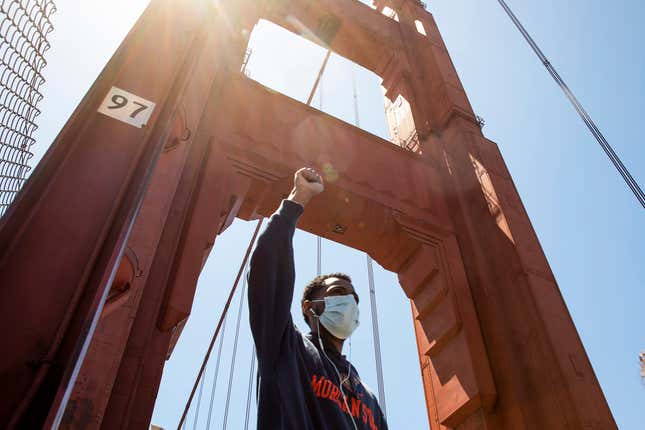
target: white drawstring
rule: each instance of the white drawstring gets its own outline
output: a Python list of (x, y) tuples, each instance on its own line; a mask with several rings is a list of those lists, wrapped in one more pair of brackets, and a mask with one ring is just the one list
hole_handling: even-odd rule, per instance
[(320, 324), (319, 319), (317, 314), (316, 316), (317, 328), (317, 335), (319, 344), (322, 352), (325, 357), (333, 367), (338, 377), (340, 384), (339, 388), (344, 402), (355, 430), (359, 430), (350, 409), (343, 388), (344, 383), (350, 379), (351, 371), (351, 363), (348, 362), (348, 374), (347, 379), (343, 380), (339, 371), (337, 367), (327, 355), (323, 344), (321, 339), (320, 330)]

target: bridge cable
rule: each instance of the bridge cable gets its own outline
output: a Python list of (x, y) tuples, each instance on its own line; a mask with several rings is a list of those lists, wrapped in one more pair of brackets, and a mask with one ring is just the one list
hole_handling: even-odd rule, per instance
[(256, 352), (254, 346), (251, 356), (251, 365), (249, 375), (249, 381), (247, 395), (247, 399), (245, 419), (244, 430), (248, 430), (249, 426), (250, 411), (251, 407), (252, 391), (254, 379), (255, 368), (256, 358)]
[(198, 397), (195, 414), (194, 422), (193, 426), (193, 430), (197, 430), (197, 427), (199, 419), (200, 409), (203, 392), (204, 384), (205, 379), (207, 374), (206, 369), (205, 370), (203, 376), (200, 381), (199, 392)]
[(219, 342), (217, 356), (216, 360), (214, 377), (212, 385), (208, 416), (206, 427), (207, 430), (209, 430), (211, 422), (212, 417), (212, 413), (215, 395), (219, 372), (222, 353), (224, 336), (225, 336), (227, 317), (226, 315), (222, 327), (221, 333), (219, 337)]
[(237, 321), (231, 363), (229, 373), (228, 387), (223, 422), (223, 430), (227, 430), (228, 416), (233, 380), (235, 368), (238, 343), (241, 324), (241, 319), (245, 302), (244, 295), (247, 287), (248, 273), (248, 267), (247, 265), (246, 274), (244, 277), (243, 282), (238, 310)]
[(264, 220), (262, 217), (257, 223), (256, 228), (247, 248), (246, 252), (233, 285), (230, 292), (212, 338), (199, 371), (190, 395), (187, 401), (177, 429), (180, 430), (185, 420), (201, 378), (204, 372), (207, 363), (222, 326), (243, 272), (260, 229)]
[[(372, 258), (366, 253), (367, 263), (368, 278), (370, 297), (370, 305), (372, 322), (373, 336), (377, 376), (379, 399), (379, 403), (384, 414), (386, 417), (386, 409), (383, 370), (378, 321), (378, 313), (376, 303), (376, 296), (373, 269)], [(355, 121), (355, 125), (360, 128), (360, 119), (358, 101), (358, 94), (356, 80), (355, 70), (352, 68), (352, 81)]]
[[(322, 237), (317, 235), (317, 276), (320, 276), (322, 273)], [(322, 111), (323, 109), (323, 96), (324, 92), (323, 89), (324, 79), (323, 81), (324, 75), (324, 71), (326, 67), (326, 61), (321, 68), (320, 78), (319, 83), (320, 90), (319, 91), (319, 110)], [(328, 54), (329, 56), (332, 50), (328, 50)]]
[(385, 396), (383, 372), (380, 339), (377, 312), (376, 296), (374, 279), (372, 258), (366, 253), (367, 261), (368, 275), (370, 299), (374, 345), (376, 365), (379, 399), (379, 403), (385, 417), (387, 417)]
[[(310, 107), (314, 97), (314, 95), (320, 86), (319, 97), (319, 110), (323, 111), (322, 110), (323, 106), (323, 77), (330, 58), (332, 53), (332, 49), (328, 49), (318, 73), (317, 77), (311, 90), (306, 103)], [(321, 259), (322, 249), (322, 238), (319, 236), (317, 236), (317, 276), (320, 276), (322, 273), (322, 263)]]
[(593, 120), (568, 86), (531, 36), (504, 0), (498, 0), (499, 3), (535, 53), (572, 104), (592, 134), (598, 142), (614, 166), (618, 171), (641, 205), (645, 208), (645, 194), (624, 164), (599, 129)]
[(320, 276), (322, 273), (322, 238), (319, 236), (317, 236), (317, 276)]

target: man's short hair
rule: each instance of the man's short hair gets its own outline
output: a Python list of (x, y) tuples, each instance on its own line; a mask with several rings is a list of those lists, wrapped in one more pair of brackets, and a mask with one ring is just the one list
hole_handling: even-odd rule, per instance
[[(324, 281), (330, 278), (337, 278), (345, 280), (351, 283), (352, 281), (349, 275), (342, 273), (333, 273), (329, 274), (323, 275), (318, 276), (313, 279), (305, 286), (302, 297), (301, 301), (301, 305), (307, 300), (312, 300), (318, 291), (325, 286)], [(303, 311), (303, 317), (308, 324), (307, 318)]]

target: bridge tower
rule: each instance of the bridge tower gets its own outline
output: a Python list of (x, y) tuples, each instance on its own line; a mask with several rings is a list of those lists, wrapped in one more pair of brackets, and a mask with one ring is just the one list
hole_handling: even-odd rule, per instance
[[(147, 429), (164, 365), (189, 316), (198, 276), (216, 238), (237, 217), (248, 220), (269, 215), (288, 191), (293, 170), (308, 164), (326, 173), (329, 186), (300, 221), (299, 228), (368, 253), (386, 269), (398, 273), (401, 286), (411, 302), (431, 429), (615, 429), (616, 425), (534, 231), (496, 144), (484, 137), (433, 18), (418, 0), (375, 0), (373, 8), (354, 0), (153, 0), (78, 107), (0, 224), (0, 326), (5, 327), (0, 365), (3, 395), (0, 401), (0, 427)], [(386, 90), (388, 117), (395, 145), (261, 86), (240, 73), (250, 32), (262, 17), (306, 37), (380, 75)]]

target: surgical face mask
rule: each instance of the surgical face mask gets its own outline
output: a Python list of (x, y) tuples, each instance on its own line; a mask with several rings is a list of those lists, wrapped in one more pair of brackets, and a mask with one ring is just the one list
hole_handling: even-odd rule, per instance
[(325, 297), (324, 300), (312, 300), (315, 302), (325, 302), (325, 309), (319, 317), (320, 323), (336, 338), (344, 340), (351, 336), (351, 335), (359, 325), (359, 308), (353, 295), (344, 295), (342, 296), (333, 296)]

